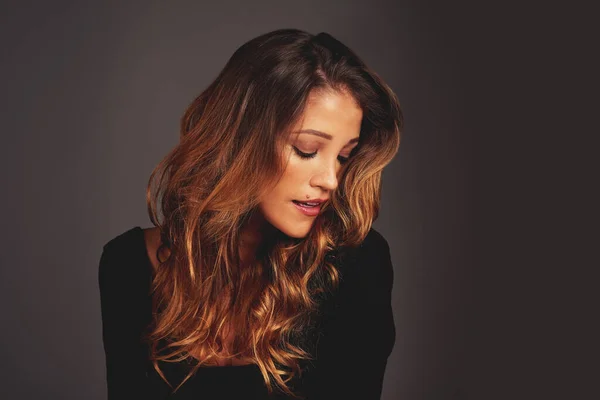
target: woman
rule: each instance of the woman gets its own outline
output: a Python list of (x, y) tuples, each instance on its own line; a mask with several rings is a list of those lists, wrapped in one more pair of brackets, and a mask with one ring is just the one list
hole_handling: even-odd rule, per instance
[(109, 399), (203, 399), (234, 398), (379, 399), (387, 360), (396, 339), (391, 304), (393, 273), (388, 242), (370, 226), (378, 216), (382, 170), (398, 152), (403, 115), (393, 91), (348, 48), (325, 32), (314, 36), (301, 30), (285, 29), (263, 34), (238, 48), (214, 82), (193, 101), (182, 118), (180, 141), (153, 171), (147, 189), (148, 212), (154, 228), (135, 227), (110, 240), (103, 248), (99, 270), (104, 345)]

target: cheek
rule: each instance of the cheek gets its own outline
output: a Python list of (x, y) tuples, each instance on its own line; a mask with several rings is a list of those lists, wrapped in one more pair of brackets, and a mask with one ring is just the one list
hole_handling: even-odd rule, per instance
[(296, 198), (299, 196), (303, 196), (303, 191), (305, 191), (308, 185), (307, 169), (306, 166), (301, 165), (302, 160), (290, 160), (290, 161), (278, 185), (278, 189), (282, 194), (285, 193), (290, 198)]
[(261, 202), (262, 207), (267, 211), (272, 213), (277, 211), (277, 209), (283, 206), (287, 206), (287, 203), (294, 199), (300, 199), (304, 196), (309, 184), (306, 172), (306, 167), (302, 166), (297, 160), (290, 160), (288, 165), (280, 180), (277, 183), (264, 197)]
[(284, 173), (279, 181), (265, 196), (260, 203), (260, 209), (267, 222), (268, 222), (287, 236), (299, 238), (303, 237), (310, 231), (314, 218), (306, 216), (299, 212), (292, 202), (293, 199), (302, 199), (310, 190), (307, 166), (302, 163), (303, 160), (290, 160), (290, 161)]

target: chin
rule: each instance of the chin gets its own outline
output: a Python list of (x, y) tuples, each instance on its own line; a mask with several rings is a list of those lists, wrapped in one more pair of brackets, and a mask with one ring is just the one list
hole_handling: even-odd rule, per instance
[(282, 230), (280, 229), (282, 233), (283, 233), (288, 236), (293, 238), (300, 239), (305, 238), (308, 234), (310, 229), (305, 230), (295, 229)]
[(310, 231), (314, 220), (301, 222), (296, 222), (290, 219), (284, 219), (280, 216), (276, 218), (277, 217), (270, 218), (270, 216), (266, 214), (265, 218), (268, 223), (285, 235), (292, 238), (301, 239), (306, 237)]
[(261, 213), (266, 221), (273, 227), (285, 235), (292, 238), (301, 239), (306, 237), (314, 224), (315, 218), (295, 218), (294, 214), (290, 213), (289, 210), (278, 207), (269, 207), (262, 204), (260, 208)]
[(310, 223), (306, 224), (294, 224), (289, 221), (269, 221), (273, 227), (277, 229), (286, 236), (294, 238), (299, 239), (305, 238), (308, 234), (312, 226)]

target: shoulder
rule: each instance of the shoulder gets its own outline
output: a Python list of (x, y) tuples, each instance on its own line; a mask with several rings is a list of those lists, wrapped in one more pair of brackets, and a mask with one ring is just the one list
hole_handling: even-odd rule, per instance
[(369, 264), (374, 263), (386, 269), (390, 269), (390, 247), (387, 240), (380, 232), (371, 227), (368, 233), (362, 243), (358, 247), (353, 250), (353, 258), (358, 262), (363, 264), (365, 263)]
[(131, 246), (135, 244), (137, 239), (143, 230), (140, 227), (136, 226), (125, 231), (109, 239), (103, 246), (103, 252), (109, 252), (113, 253), (126, 251), (131, 248)]
[[(145, 255), (144, 236), (143, 229), (139, 227), (134, 227), (109, 239), (103, 246), (98, 268), (98, 280), (105, 347), (106, 351), (117, 353), (126, 349), (122, 346), (130, 346), (131, 351), (138, 345), (137, 338), (150, 321), (151, 315), (151, 269)], [(136, 343), (128, 342), (133, 339), (135, 334)]]
[(157, 258), (157, 251), (162, 242), (160, 229), (157, 227), (143, 229), (144, 240), (145, 242), (145, 247), (148, 259), (150, 262), (154, 271), (158, 269), (159, 262)]
[(362, 243), (357, 247), (351, 250), (346, 261), (346, 268), (351, 271), (354, 279), (352, 279), (357, 285), (364, 289), (375, 290), (379, 290), (384, 288), (390, 290), (393, 282), (394, 274), (391, 258), (390, 247), (387, 240), (380, 232), (373, 228), (371, 228)]
[(116, 285), (124, 284), (139, 281), (140, 274), (144, 272), (144, 255), (145, 249), (143, 245), (143, 230), (139, 227), (134, 227), (109, 239), (102, 247), (102, 252), (99, 263), (98, 274), (101, 289), (112, 288)]
[(367, 235), (363, 241), (360, 246), (362, 253), (366, 253), (368, 254), (374, 252), (389, 251), (389, 244), (385, 238), (380, 232), (375, 229), (371, 227)]

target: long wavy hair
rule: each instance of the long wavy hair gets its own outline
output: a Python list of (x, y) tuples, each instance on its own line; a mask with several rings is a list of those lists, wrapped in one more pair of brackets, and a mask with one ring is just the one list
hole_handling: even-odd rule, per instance
[[(335, 291), (341, 275), (334, 262), (336, 249), (357, 246), (364, 240), (379, 212), (382, 169), (393, 159), (399, 148), (403, 119), (398, 100), (392, 90), (350, 49), (327, 33), (312, 34), (296, 29), (281, 29), (257, 36), (237, 49), (213, 82), (191, 104), (181, 119), (179, 142), (152, 171), (146, 191), (148, 211), (152, 224), (160, 229), (161, 244), (155, 253), (160, 264), (153, 274), (152, 286), (153, 320), (146, 334), (154, 369), (172, 389), (158, 362), (191, 362), (193, 367), (175, 391), (201, 367), (214, 360), (224, 341), (223, 327), (228, 323), (236, 327), (235, 353), (257, 363), (270, 394), (276, 389), (298, 398), (289, 381), (303, 372), (300, 361), (314, 359), (302, 341), (318, 314), (320, 293)], [(286, 168), (283, 150), (293, 125), (302, 115), (310, 92), (325, 90), (350, 93), (363, 111), (359, 143), (340, 171), (339, 185), (322, 208), (307, 236), (301, 239), (280, 234), (264, 241), (251, 264), (242, 266), (238, 252), (241, 242), (241, 229), (257, 210), (261, 196), (276, 184)], [(222, 293), (232, 294), (224, 301)]]

